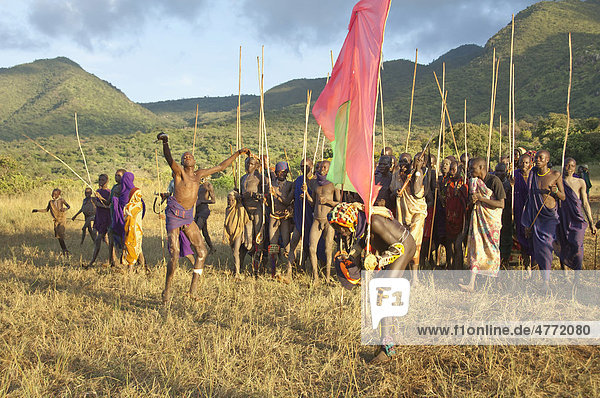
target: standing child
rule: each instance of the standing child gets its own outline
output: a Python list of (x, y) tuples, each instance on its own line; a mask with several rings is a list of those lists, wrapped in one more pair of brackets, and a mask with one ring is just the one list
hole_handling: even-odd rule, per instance
[(85, 197), (83, 200), (82, 205), (79, 211), (71, 218), (73, 222), (79, 214), (83, 213), (85, 218), (83, 227), (82, 228), (82, 232), (80, 245), (83, 244), (86, 234), (86, 230), (88, 231), (92, 241), (96, 241), (96, 232), (92, 228), (92, 223), (95, 219), (96, 207), (92, 199), (92, 188), (85, 188)]
[(66, 218), (65, 213), (70, 207), (68, 203), (64, 199), (60, 197), (61, 193), (61, 189), (55, 188), (52, 192), (52, 198), (45, 209), (33, 209), (32, 213), (40, 212), (44, 213), (50, 211), (54, 221), (54, 233), (60, 244), (63, 255), (67, 256), (70, 254), (65, 243), (65, 226)]

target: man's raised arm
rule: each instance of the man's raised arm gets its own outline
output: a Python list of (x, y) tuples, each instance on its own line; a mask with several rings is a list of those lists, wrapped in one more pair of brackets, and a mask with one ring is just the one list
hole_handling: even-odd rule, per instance
[(166, 133), (162, 132), (157, 135), (157, 140), (158, 140), (162, 141), (163, 145), (163, 153), (166, 160), (169, 165), (174, 172), (180, 172), (181, 170), (181, 166), (174, 161), (171, 154), (170, 148), (168, 144), (168, 136)]
[[(196, 176), (199, 178), (207, 177), (213, 174), (224, 170), (232, 164), (234, 160), (242, 154), (250, 155), (250, 150), (246, 147), (235, 152), (228, 158), (216, 166), (208, 169), (200, 169), (196, 171)], [(165, 154), (166, 157), (166, 151)]]

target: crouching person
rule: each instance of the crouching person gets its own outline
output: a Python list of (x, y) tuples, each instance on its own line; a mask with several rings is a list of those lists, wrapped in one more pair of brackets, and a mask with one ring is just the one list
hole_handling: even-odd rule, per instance
[[(364, 212), (364, 205), (357, 203), (339, 203), (328, 214), (328, 221), (337, 232), (349, 242), (349, 252), (341, 251), (335, 255), (334, 262), (339, 281), (345, 287), (350, 289), (360, 283), (360, 271), (364, 269), (368, 271), (380, 270), (391, 271), (386, 273), (386, 277), (402, 277), (404, 271), (416, 252), (416, 243), (409, 230), (393, 218), (391, 211), (383, 207), (374, 206), (372, 210), (370, 237), (371, 252), (366, 252), (367, 242), (367, 217)], [(388, 360), (396, 353), (391, 333), (392, 321), (385, 317), (381, 322), (383, 346), (380, 351), (369, 363), (377, 364)]]

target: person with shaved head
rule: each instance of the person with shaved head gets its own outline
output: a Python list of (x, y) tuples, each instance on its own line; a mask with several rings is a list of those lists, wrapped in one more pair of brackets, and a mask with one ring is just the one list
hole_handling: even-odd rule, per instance
[(164, 133), (159, 133), (156, 138), (162, 142), (164, 157), (174, 173), (174, 194), (167, 199), (167, 206), (165, 213), (169, 244), (170, 259), (167, 265), (165, 288), (162, 294), (163, 303), (169, 302), (171, 297), (171, 284), (174, 272), (178, 264), (179, 254), (179, 234), (182, 229), (197, 254), (189, 292), (190, 297), (195, 298), (199, 279), (202, 274), (207, 252), (200, 230), (194, 221), (194, 206), (197, 201), (198, 191), (203, 178), (224, 170), (232, 164), (235, 159), (244, 153), (250, 156), (250, 151), (245, 148), (237, 151), (217, 166), (207, 169), (195, 169), (196, 163), (193, 154), (189, 152), (184, 152), (179, 165), (172, 157), (168, 142), (168, 136)]
[(529, 175), (533, 166), (533, 159), (529, 154), (525, 153), (520, 157), (515, 171), (514, 188), (514, 201), (513, 214), (516, 233), (516, 237), (520, 247), (522, 263), (530, 274), (531, 272), (533, 250), (531, 240), (525, 236), (525, 227), (522, 225), (521, 220), (526, 202), (529, 195), (529, 188), (528, 183)]
[(467, 284), (459, 284), (461, 289), (472, 293), (475, 288), (475, 282), (477, 274), (496, 277), (500, 267), (500, 233), (502, 226), (502, 212), (506, 196), (502, 183), (498, 177), (487, 172), (487, 165), (485, 160), (481, 158), (474, 158), (470, 165), (469, 196), (472, 208), (468, 236), (468, 250), (467, 254), (469, 265), (471, 270), (470, 279)]
[(585, 232), (588, 224), (593, 235), (596, 235), (596, 228), (594, 224), (591, 210), (588, 199), (585, 180), (574, 175), (576, 170), (576, 161), (572, 158), (565, 159), (565, 166), (563, 176), (563, 180), (565, 192), (565, 200), (560, 202), (558, 210), (559, 218), (559, 224), (557, 230), (557, 239), (560, 245), (559, 256), (562, 268), (568, 267), (575, 270), (581, 270), (583, 266), (584, 242)]
[(525, 229), (526, 236), (532, 240), (532, 246), (535, 259), (542, 271), (544, 290), (549, 291), (549, 281), (553, 255), (553, 244), (555, 240), (556, 230), (558, 223), (558, 201), (566, 199), (561, 173), (550, 168), (550, 153), (546, 150), (541, 150), (536, 153), (535, 160), (535, 166), (530, 173), (528, 181), (529, 193), (521, 221)]

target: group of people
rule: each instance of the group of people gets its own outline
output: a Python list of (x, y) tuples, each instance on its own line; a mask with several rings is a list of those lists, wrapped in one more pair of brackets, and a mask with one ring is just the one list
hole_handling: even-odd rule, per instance
[[(458, 159), (450, 155), (438, 163), (435, 155), (402, 153), (396, 158), (391, 148), (386, 147), (378, 158), (374, 179), (378, 189), (369, 221), (361, 198), (355, 192), (343, 191), (327, 180), (330, 162), (323, 160), (314, 165), (312, 159), (303, 159), (298, 178), (288, 181), (289, 164), (281, 160), (271, 169), (265, 156), (262, 160), (247, 149), (239, 150), (216, 167), (197, 170), (193, 154), (186, 152), (179, 163), (172, 159), (167, 134), (160, 134), (165, 158), (172, 169), (173, 178), (168, 193), (160, 194), (166, 203), (165, 218), (170, 259), (168, 265), (163, 301), (170, 299), (171, 280), (180, 258), (188, 258), (194, 267), (190, 294), (195, 295), (208, 250), (214, 250), (207, 226), (210, 204), (215, 203), (214, 189), (206, 177), (230, 166), (238, 156), (246, 153), (245, 170), (237, 188), (229, 192), (223, 229), (224, 239), (232, 250), (236, 276), (243, 272), (245, 257), (249, 255), (252, 273), (266, 272), (287, 282), (291, 281), (293, 268), (302, 264), (316, 284), (322, 276), (330, 282), (333, 268), (340, 281), (348, 287), (358, 284), (360, 269), (411, 269), (412, 283), (418, 283), (418, 267), (444, 267), (451, 270), (472, 269), (471, 278), (459, 286), (466, 291), (474, 291), (476, 274), (495, 276), (500, 269), (518, 261), (528, 270), (538, 265), (547, 289), (554, 252), (559, 257), (561, 266), (578, 270), (583, 268), (583, 238), (588, 224), (592, 233), (596, 233), (588, 198), (591, 185), (586, 169), (578, 169), (574, 158), (566, 159), (563, 173), (551, 169), (549, 151), (528, 152), (520, 147), (515, 153), (513, 166), (509, 157), (502, 157), (492, 173), (486, 160), (463, 155)], [(144, 267), (146, 263), (142, 249), (142, 220), (146, 210), (141, 191), (134, 186), (134, 174), (119, 168), (115, 175), (115, 184), (109, 191), (107, 174), (99, 175), (97, 192), (87, 187), (81, 208), (72, 218), (84, 214), (81, 243), (88, 232), (94, 243), (93, 257), (87, 266), (95, 264), (103, 241), (109, 246), (109, 262), (130, 268), (136, 263)], [(50, 212), (54, 220), (54, 232), (64, 255), (69, 253), (65, 243), (65, 211), (71, 208), (55, 188), (47, 207), (32, 212)]]
[[(530, 151), (520, 148), (514, 152), (514, 163), (509, 156), (501, 157), (493, 172), (485, 159), (464, 154), (458, 159), (450, 155), (438, 162), (435, 156), (421, 152), (413, 156), (404, 152), (396, 158), (391, 148), (386, 147), (378, 158), (374, 179), (377, 195), (372, 206), (366, 207), (356, 192), (344, 191), (326, 179), (331, 162), (323, 160), (314, 164), (309, 158), (301, 160), (298, 178), (288, 181), (289, 170), (288, 162), (280, 161), (272, 169), (266, 157), (259, 157), (242, 148), (214, 168), (198, 169), (192, 152), (183, 153), (180, 164), (173, 159), (166, 134), (160, 133), (157, 138), (162, 142), (164, 157), (171, 168), (173, 177), (168, 192), (160, 195), (166, 203), (165, 222), (170, 256), (162, 298), (166, 304), (170, 299), (172, 279), (180, 258), (187, 257), (194, 266), (189, 295), (195, 298), (207, 255), (214, 248), (207, 229), (209, 205), (215, 203), (214, 189), (206, 177), (228, 168), (241, 154), (246, 154), (244, 174), (228, 196), (222, 237), (232, 250), (236, 277), (244, 271), (245, 256), (250, 256), (252, 274), (267, 273), (289, 283), (294, 268), (302, 265), (316, 284), (323, 275), (330, 282), (333, 268), (339, 282), (348, 289), (360, 284), (361, 270), (386, 270), (400, 277), (409, 267), (413, 284), (419, 284), (418, 267), (443, 268), (454, 270), (471, 269), (470, 278), (458, 286), (465, 291), (473, 292), (477, 275), (496, 276), (500, 268), (519, 263), (529, 270), (536, 265), (542, 272), (543, 288), (548, 290), (554, 252), (558, 256), (561, 266), (579, 270), (583, 269), (583, 243), (586, 227), (595, 235), (598, 225), (594, 224), (588, 198), (590, 183), (587, 166), (578, 170), (575, 159), (566, 158), (563, 173), (551, 169), (549, 151)], [(146, 210), (141, 191), (134, 186), (134, 174), (119, 168), (115, 175), (115, 184), (109, 191), (107, 174), (99, 175), (97, 191), (87, 188), (81, 208), (72, 218), (84, 214), (81, 243), (88, 232), (95, 244), (89, 267), (95, 263), (103, 241), (109, 246), (109, 262), (131, 269), (135, 263), (146, 266), (142, 248), (142, 220)], [(50, 212), (54, 220), (54, 232), (63, 254), (69, 255), (65, 242), (66, 212), (70, 207), (55, 188), (47, 207), (32, 212)], [(392, 342), (385, 341), (377, 360), (388, 358), (395, 352)], [(278, 274), (278, 266), (285, 269)]]
[[(97, 258), (103, 241), (107, 244), (109, 253), (109, 263), (114, 266), (118, 263), (122, 264), (128, 268), (132, 268), (137, 263), (146, 268), (146, 264), (142, 249), (142, 221), (146, 209), (141, 190), (134, 185), (134, 174), (123, 169), (118, 169), (115, 174), (115, 183), (112, 189), (108, 189), (109, 177), (105, 174), (101, 174), (98, 179), (99, 188), (94, 192), (89, 186), (85, 191), (85, 195), (80, 210), (71, 218), (74, 222), (79, 214), (84, 214), (84, 223), (81, 236), (82, 245), (88, 232), (94, 244), (94, 249), (91, 260), (86, 268), (93, 265)], [(66, 247), (65, 238), (66, 211), (70, 209), (69, 204), (61, 197), (62, 191), (56, 187), (52, 192), (52, 198), (45, 209), (33, 209), (32, 212), (50, 212), (54, 222), (54, 233), (59, 242), (63, 256), (71, 254)]]

